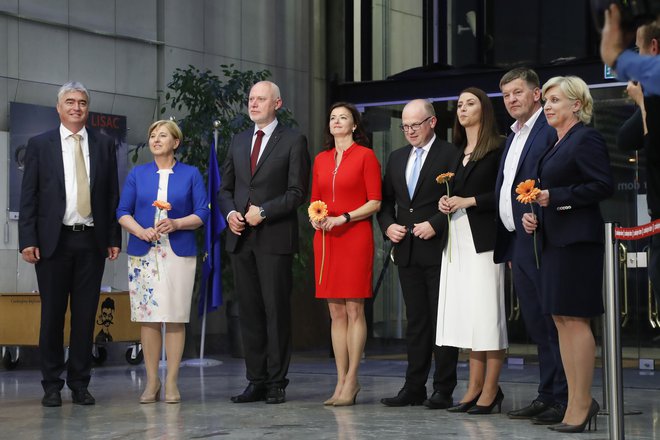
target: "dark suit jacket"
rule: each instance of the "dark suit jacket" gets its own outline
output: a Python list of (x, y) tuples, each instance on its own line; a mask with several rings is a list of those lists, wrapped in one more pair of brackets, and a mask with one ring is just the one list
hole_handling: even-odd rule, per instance
[[(462, 183), (456, 181), (450, 194), (452, 196), (475, 197), (477, 205), (466, 209), (467, 214), (475, 249), (477, 253), (493, 250), (495, 245), (496, 226), (495, 217), (495, 203), (494, 186), (503, 149), (499, 148), (490, 152), (478, 161), (470, 161), (466, 164)], [(463, 159), (460, 153), (453, 170), (457, 170), (460, 163)]]
[[(66, 204), (66, 198), (61, 140), (59, 128), (34, 137), (28, 141), (25, 158), (25, 166), (22, 183), (19, 223), (19, 250), (32, 246), (40, 247), (41, 258), (48, 258), (53, 255), (58, 243)], [(115, 217), (119, 197), (117, 164), (114, 140), (87, 127), (89, 149), (91, 206), (97, 247), (101, 253), (107, 254), (107, 247), (121, 247), (121, 230)]]
[[(516, 232), (525, 234), (522, 224), (522, 217), (525, 212), (530, 212), (529, 206), (517, 202), (515, 190), (518, 183), (530, 179), (537, 180), (538, 162), (540, 158), (552, 145), (557, 137), (556, 130), (547, 124), (546, 116), (542, 111), (532, 128), (521, 153), (511, 191), (512, 209)], [(497, 229), (494, 257), (496, 263), (511, 261), (513, 257), (513, 249), (512, 245), (515, 232), (509, 232), (502, 223), (499, 210), (500, 194), (504, 177), (503, 173), (505, 161), (515, 134), (511, 133), (507, 138), (504, 151), (501, 158), (495, 188), (495, 202)]]
[[(254, 131), (253, 127), (234, 136), (231, 143), (223, 168), (221, 189), (218, 196), (220, 208), (225, 218), (233, 209), (244, 215), (249, 202), (264, 209), (266, 219), (259, 225), (248, 233), (255, 233), (257, 246), (262, 251), (273, 254), (292, 254), (298, 251), (298, 230), (297, 209), (307, 198), (310, 168), (310, 158), (307, 148), (307, 140), (303, 135), (278, 123), (264, 150), (253, 175), (250, 170), (250, 154), (252, 138)], [(226, 249), (230, 252), (236, 251), (240, 236), (227, 229)]]
[(599, 202), (610, 197), (615, 192), (607, 148), (603, 136), (596, 130), (579, 123), (571, 128), (558, 144), (546, 152), (539, 162), (540, 188), (549, 190), (549, 205), (542, 209), (541, 229), (545, 239), (555, 246), (562, 246), (582, 242), (602, 243), (604, 239), (604, 225), (599, 206)]
[(660, 96), (646, 96), (645, 101), (648, 134), (644, 136), (642, 115), (640, 108), (636, 109), (635, 113), (622, 125), (617, 134), (617, 147), (623, 151), (631, 151), (643, 149), (646, 158), (645, 163), (647, 203), (650, 216), (654, 220), (660, 218), (660, 171), (660, 127)]
[(398, 243), (394, 245), (394, 261), (396, 265), (409, 266), (413, 251), (415, 255), (415, 261), (424, 265), (435, 265), (440, 264), (442, 252), (446, 238), (447, 217), (438, 210), (438, 201), (446, 192), (446, 186), (438, 184), (435, 179), (439, 174), (452, 171), (459, 150), (454, 146), (436, 137), (424, 162), (415, 191), (411, 200), (407, 188), (405, 172), (412, 146), (408, 145), (391, 153), (387, 164), (383, 184), (383, 198), (377, 218), (382, 232), (385, 233), (388, 227), (394, 223), (400, 224), (412, 230), (414, 224), (429, 221), (436, 233), (432, 239), (422, 240), (409, 233)]

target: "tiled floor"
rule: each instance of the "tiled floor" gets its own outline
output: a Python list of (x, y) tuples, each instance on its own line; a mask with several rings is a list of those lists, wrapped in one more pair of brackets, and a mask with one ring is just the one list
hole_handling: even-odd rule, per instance
[[(90, 389), (98, 401), (95, 406), (83, 407), (70, 404), (70, 392), (63, 392), (64, 404), (61, 408), (44, 408), (39, 404), (42, 394), (38, 370), (22, 368), (11, 371), (0, 370), (0, 439), (7, 439), (260, 439), (507, 439), (552, 439), (575, 438), (575, 435), (559, 434), (528, 422), (510, 420), (503, 414), (483, 416), (455, 415), (442, 410), (430, 410), (423, 407), (388, 408), (379, 403), (380, 398), (396, 394), (402, 384), (405, 365), (404, 361), (367, 358), (362, 364), (360, 378), (362, 389), (356, 406), (339, 408), (325, 407), (320, 403), (330, 395), (334, 385), (334, 366), (332, 360), (302, 352), (294, 356), (289, 375), (291, 382), (287, 390), (287, 403), (280, 405), (267, 405), (263, 403), (232, 404), (228, 397), (241, 391), (245, 385), (243, 361), (224, 357), (220, 366), (203, 368), (187, 367), (181, 369), (180, 387), (183, 401), (180, 405), (157, 404), (139, 405), (138, 398), (144, 383), (143, 366), (117, 365), (95, 368)], [(636, 370), (624, 370), (625, 411), (638, 410), (643, 414), (626, 416), (624, 420), (626, 439), (660, 439), (660, 374), (652, 372), (644, 374)], [(502, 412), (523, 405), (535, 397), (537, 370), (534, 366), (504, 368), (501, 383), (505, 396)], [(577, 435), (581, 439), (609, 439), (607, 416), (598, 416), (598, 431)], [(455, 400), (460, 398), (466, 386), (467, 366), (462, 362), (459, 367), (459, 384), (454, 394)], [(602, 403), (600, 370), (597, 370), (593, 396)]]

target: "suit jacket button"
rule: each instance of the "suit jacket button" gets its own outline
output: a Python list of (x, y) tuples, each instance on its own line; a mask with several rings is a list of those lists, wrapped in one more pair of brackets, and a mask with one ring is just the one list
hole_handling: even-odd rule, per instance
[(411, 214), (413, 212), (413, 208), (410, 208), (409, 211)]

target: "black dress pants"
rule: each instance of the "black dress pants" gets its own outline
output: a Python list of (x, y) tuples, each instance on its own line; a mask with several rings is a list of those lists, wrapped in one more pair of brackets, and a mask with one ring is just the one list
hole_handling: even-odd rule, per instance
[(285, 388), (288, 383), (286, 378), (291, 356), (291, 310), (290, 301), (292, 285), (292, 266), (293, 256), (289, 254), (268, 254), (257, 248), (254, 234), (247, 228), (236, 252), (231, 257), (235, 286), (238, 298), (240, 321), (248, 381), (256, 385)]
[(64, 355), (64, 325), (67, 306), (70, 301), (71, 319), (69, 346), (69, 355), (66, 382), (70, 389), (75, 390), (87, 387), (90, 380), (92, 356), (93, 333), (105, 260), (105, 256), (97, 247), (93, 229), (76, 232), (62, 229), (56, 251), (48, 258), (42, 258), (35, 266), (41, 300), (41, 322), (39, 344), (41, 358), (42, 384), (45, 391), (62, 390), (65, 381), (60, 377), (65, 368)]
[(450, 398), (457, 383), (457, 375), (456, 371), (458, 355), (458, 348), (454, 347), (435, 345), (440, 274), (440, 265), (424, 266), (413, 265), (398, 268), (400, 282), (406, 307), (407, 323), (406, 339), (407, 345), (408, 363), (405, 386), (415, 392), (423, 390), (427, 381), (433, 356), (435, 363), (435, 368), (433, 376), (433, 390), (439, 392), (446, 397)]

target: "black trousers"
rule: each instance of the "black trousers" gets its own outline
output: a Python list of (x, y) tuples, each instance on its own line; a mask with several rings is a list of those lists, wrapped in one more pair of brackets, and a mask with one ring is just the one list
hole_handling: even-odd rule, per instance
[(405, 386), (415, 392), (424, 390), (431, 366), (432, 356), (435, 361), (435, 368), (433, 376), (433, 389), (450, 398), (457, 383), (457, 375), (456, 371), (458, 355), (458, 348), (454, 347), (435, 345), (440, 274), (441, 265), (425, 266), (418, 266), (412, 265), (407, 267), (399, 267), (398, 271), (404, 300), (406, 305), (407, 329), (406, 334), (408, 362)]
[(62, 229), (55, 253), (49, 258), (43, 258), (35, 265), (41, 301), (41, 322), (39, 344), (41, 358), (42, 384), (45, 391), (59, 390), (63, 388), (65, 382), (60, 377), (65, 368), (64, 355), (64, 327), (67, 305), (70, 300), (71, 318), (69, 345), (69, 355), (66, 382), (70, 389), (75, 390), (87, 387), (90, 380), (94, 326), (106, 256), (97, 248), (93, 230), (75, 232)]
[(291, 359), (291, 311), (290, 300), (292, 285), (292, 266), (293, 256), (289, 254), (267, 254), (256, 248), (254, 237), (248, 229), (245, 237), (242, 237), (237, 252), (231, 255), (235, 286), (238, 298), (240, 321), (248, 381), (256, 385), (285, 388), (288, 383), (286, 377)]

